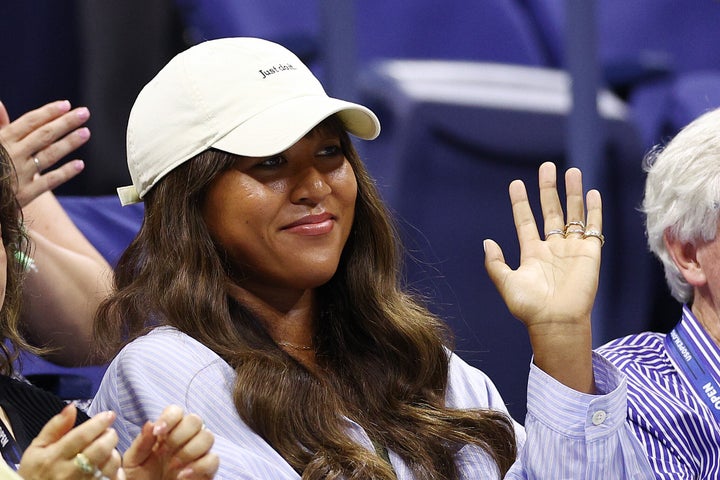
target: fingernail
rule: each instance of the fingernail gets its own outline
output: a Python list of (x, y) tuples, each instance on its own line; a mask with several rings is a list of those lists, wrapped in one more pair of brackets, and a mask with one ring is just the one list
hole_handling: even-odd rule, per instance
[(73, 167), (77, 172), (79, 172), (83, 170), (85, 165), (83, 160), (75, 160), (71, 162)]
[(487, 240), (483, 240), (483, 249), (486, 254), (486, 250)]
[(162, 434), (166, 431), (167, 427), (167, 424), (163, 421), (161, 421), (156, 424), (153, 428), (153, 435), (157, 436)]
[(67, 100), (61, 100), (56, 103), (58, 110), (63, 111), (69, 111), (70, 107), (71, 106), (69, 101)]
[(90, 131), (86, 126), (75, 131), (75, 134), (79, 137), (84, 140), (88, 139), (90, 136)]
[(180, 479), (189, 478), (193, 476), (194, 472), (192, 468), (186, 468), (184, 469), (178, 473), (177, 478)]
[(85, 107), (81, 107), (77, 109), (76, 114), (80, 119), (84, 120), (88, 118), (89, 118), (90, 114), (89, 110)]

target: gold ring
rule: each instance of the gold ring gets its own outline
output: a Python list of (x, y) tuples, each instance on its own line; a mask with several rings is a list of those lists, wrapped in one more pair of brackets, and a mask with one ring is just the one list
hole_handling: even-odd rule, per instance
[(74, 462), (75, 466), (82, 472), (85, 474), (94, 474), (97, 469), (90, 461), (86, 455), (82, 452), (75, 455)]
[(571, 226), (578, 226), (583, 230), (585, 229), (585, 225), (584, 222), (580, 221), (570, 221), (566, 223), (565, 228), (566, 232)]
[(35, 156), (33, 156), (33, 161), (36, 167), (38, 173), (41, 174), (42, 172), (42, 170), (39, 159)]
[(551, 230), (545, 234), (545, 238), (547, 241), (548, 237), (549, 237), (553, 235), (560, 235), (564, 236), (565, 234), (564, 230), (558, 229), (554, 229), (552, 230)]
[(585, 235), (585, 230), (580, 228), (570, 228), (572, 229), (567, 229), (565, 232), (565, 237), (566, 237), (571, 234), (578, 234)]
[(603, 246), (605, 242), (605, 238), (603, 234), (601, 232), (594, 230), (586, 230), (583, 235), (583, 239), (590, 237), (594, 237), (599, 239), (601, 242), (601, 247)]

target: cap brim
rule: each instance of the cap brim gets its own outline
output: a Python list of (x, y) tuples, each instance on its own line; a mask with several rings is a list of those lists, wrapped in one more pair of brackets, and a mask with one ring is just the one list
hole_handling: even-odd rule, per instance
[(253, 116), (232, 130), (225, 136), (213, 143), (212, 147), (237, 155), (261, 157), (277, 154), (287, 149), (296, 143), (327, 117), (337, 113), (343, 122), (348, 132), (362, 139), (371, 140), (380, 134), (380, 124), (375, 114), (367, 108), (361, 105), (325, 96), (316, 95), (295, 98), (271, 107)]

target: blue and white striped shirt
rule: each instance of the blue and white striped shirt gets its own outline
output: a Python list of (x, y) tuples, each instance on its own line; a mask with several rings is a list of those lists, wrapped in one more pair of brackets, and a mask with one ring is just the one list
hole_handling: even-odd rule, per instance
[[(689, 379), (682, 374), (682, 370), (668, 353), (664, 334), (646, 332), (614, 340), (597, 351), (619, 368), (628, 377), (628, 418), (635, 433), (645, 448), (658, 479), (720, 479), (720, 426), (704, 401), (698, 396)], [(686, 305), (683, 310), (682, 328), (688, 332), (694, 348), (715, 377), (720, 379), (720, 350)]]
[[(180, 405), (187, 411), (199, 414), (215, 437), (213, 451), (221, 458), (217, 479), (294, 480), (301, 478), (278, 453), (242, 421), (236, 411), (232, 397), (235, 371), (213, 352), (192, 338), (170, 327), (160, 327), (126, 346), (109, 366), (90, 411), (114, 410), (118, 415), (114, 426), (120, 438), (119, 448), (126, 449), (145, 421), (157, 418), (164, 407), (171, 403)], [(644, 451), (626, 422), (626, 386), (624, 377), (610, 364), (597, 354), (593, 360), (597, 386), (602, 395), (587, 395), (568, 389), (532, 365), (529, 380), (528, 415), (525, 428), (515, 424), (520, 454), (516, 463), (506, 477), (513, 479), (535, 478), (550, 479), (652, 479), (653, 475)], [(490, 408), (507, 412), (501, 397), (486, 375), (453, 355), (450, 363), (447, 405), (456, 408)], [(495, 464), (485, 452), (474, 446), (467, 446), (460, 450), (457, 459), (462, 479), (475, 480), (500, 478)], [(399, 456), (389, 450), (389, 457), (399, 480), (413, 480), (412, 472)], [(349, 421), (348, 430), (358, 443), (373, 451), (373, 444), (361, 426)]]

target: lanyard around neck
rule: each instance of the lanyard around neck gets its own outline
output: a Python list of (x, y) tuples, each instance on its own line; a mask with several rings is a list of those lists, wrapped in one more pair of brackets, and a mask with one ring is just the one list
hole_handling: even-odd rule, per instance
[(4, 460), (13, 470), (17, 470), (22, 454), (20, 447), (15, 440), (6, 424), (0, 419), (0, 451)]
[(706, 358), (699, 350), (691, 338), (686, 323), (691, 320), (687, 317), (691, 313), (687, 313), (684, 308), (682, 321), (665, 337), (665, 345), (671, 358), (682, 374), (688, 381), (699, 398), (706, 404), (718, 423), (720, 423), (720, 380)]

